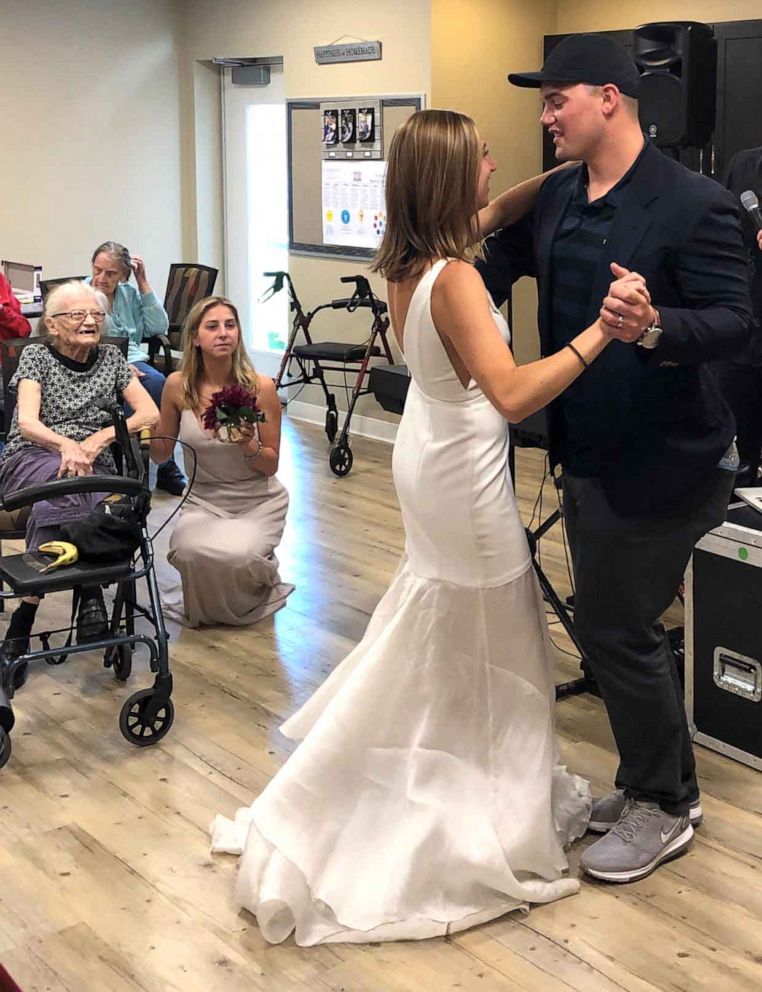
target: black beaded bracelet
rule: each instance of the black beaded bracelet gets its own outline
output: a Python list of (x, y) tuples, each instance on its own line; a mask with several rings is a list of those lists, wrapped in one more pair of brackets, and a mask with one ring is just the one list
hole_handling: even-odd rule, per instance
[(572, 350), (572, 351), (586, 370), (589, 366), (589, 364), (580, 352), (572, 342), (568, 342), (565, 346)]

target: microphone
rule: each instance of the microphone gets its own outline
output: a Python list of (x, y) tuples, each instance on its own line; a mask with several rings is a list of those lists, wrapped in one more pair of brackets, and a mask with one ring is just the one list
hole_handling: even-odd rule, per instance
[(758, 231), (762, 230), (762, 212), (760, 211), (759, 202), (756, 194), (751, 190), (746, 190), (740, 194), (740, 201), (745, 210), (747, 211), (754, 222)]

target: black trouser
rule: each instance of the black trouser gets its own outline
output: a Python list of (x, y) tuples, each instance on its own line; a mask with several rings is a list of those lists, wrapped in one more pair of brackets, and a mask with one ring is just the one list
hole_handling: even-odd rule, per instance
[(741, 463), (749, 468), (738, 477), (738, 484), (749, 486), (758, 485), (758, 474), (762, 444), (762, 365), (730, 361), (715, 365), (714, 369), (723, 397), (731, 408), (735, 417), (737, 426), (737, 445)]
[(699, 794), (692, 747), (678, 671), (660, 618), (673, 601), (697, 539), (725, 520), (725, 511), (735, 478), (733, 474), (718, 470), (706, 483), (706, 495), (697, 509), (656, 519), (626, 518), (613, 511), (598, 480), (564, 476), (564, 516), (572, 556), (575, 585), (575, 630), (605, 702), (620, 757), (615, 786), (632, 798), (655, 802), (672, 815), (684, 814)]

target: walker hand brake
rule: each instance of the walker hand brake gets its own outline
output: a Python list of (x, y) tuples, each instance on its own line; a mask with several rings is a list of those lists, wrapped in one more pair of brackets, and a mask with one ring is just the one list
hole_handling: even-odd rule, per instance
[(365, 300), (372, 297), (370, 286), (366, 277), (361, 275), (340, 277), (341, 283), (355, 283), (355, 290), (351, 298), (347, 303), (346, 308), (349, 312), (353, 312), (358, 306), (362, 305)]
[(282, 290), (284, 282), (285, 272), (280, 271), (278, 272), (264, 272), (263, 275), (274, 280), (270, 287), (263, 293), (258, 302), (263, 303), (270, 299), (275, 295)]

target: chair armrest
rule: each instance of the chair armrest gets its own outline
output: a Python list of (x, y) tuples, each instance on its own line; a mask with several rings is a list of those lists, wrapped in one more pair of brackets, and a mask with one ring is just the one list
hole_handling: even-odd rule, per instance
[(71, 478), (63, 478), (39, 485), (27, 487), (5, 495), (0, 501), (0, 509), (10, 512), (20, 507), (57, 497), (79, 493), (118, 493), (128, 495), (139, 495), (144, 489), (142, 481), (119, 476), (99, 475)]
[(154, 365), (156, 356), (160, 351), (163, 351), (164, 363), (164, 370), (167, 375), (172, 369), (172, 365), (171, 344), (169, 339), (166, 335), (161, 334), (150, 337), (147, 340), (149, 360), (149, 364)]
[(168, 336), (172, 349), (176, 351), (181, 351), (182, 335), (182, 324), (169, 324)]

